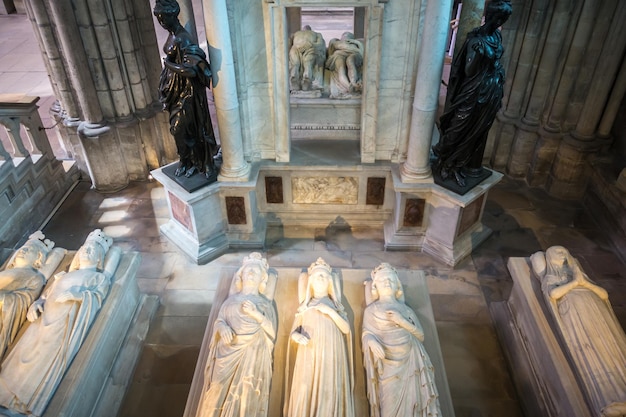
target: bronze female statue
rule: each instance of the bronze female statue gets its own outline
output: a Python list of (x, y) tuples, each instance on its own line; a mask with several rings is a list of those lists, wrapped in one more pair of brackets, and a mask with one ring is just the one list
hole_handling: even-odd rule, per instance
[(170, 115), (170, 131), (175, 140), (180, 160), (174, 175), (190, 177), (197, 172), (203, 172), (208, 179), (218, 173), (213, 159), (217, 146), (209, 112), (206, 89), (210, 87), (211, 71), (204, 52), (192, 39), (190, 34), (177, 19), (181, 8), (175, 0), (157, 0), (153, 12), (162, 27), (170, 33), (163, 47), (166, 56), (160, 79), (159, 93), (161, 102)]
[(493, 0), (487, 4), (485, 12), (485, 24), (469, 32), (460, 53), (454, 57), (451, 69), (445, 108), (440, 120), (441, 140), (432, 148), (437, 160), (434, 166), (434, 172), (444, 180), (451, 178), (461, 187), (465, 187), (465, 175), (479, 176), (482, 169), (482, 159), (489, 130), (501, 105), (505, 75), (504, 69), (499, 61), (503, 53), (502, 40), (499, 28), (507, 21), (513, 10), (508, 0)]

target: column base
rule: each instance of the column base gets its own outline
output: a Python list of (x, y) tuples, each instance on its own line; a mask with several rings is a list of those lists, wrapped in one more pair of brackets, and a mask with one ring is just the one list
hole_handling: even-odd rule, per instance
[(227, 169), (222, 165), (220, 172), (218, 176), (218, 181), (223, 182), (247, 182), (251, 171), (251, 167), (249, 163), (245, 163), (244, 165), (237, 169)]
[(430, 166), (427, 166), (421, 169), (417, 169), (410, 167), (405, 163), (402, 163), (400, 171), (401, 179), (403, 183), (421, 183), (432, 182), (432, 174)]

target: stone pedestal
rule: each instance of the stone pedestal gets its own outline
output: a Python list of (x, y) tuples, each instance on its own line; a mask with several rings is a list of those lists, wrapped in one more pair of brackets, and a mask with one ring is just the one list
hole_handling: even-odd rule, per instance
[[(279, 321), (274, 352), (273, 373), (269, 404), (268, 415), (278, 417), (283, 415), (284, 388), (285, 384), (284, 378), (288, 340), (298, 304), (298, 279), (302, 268), (276, 268), (277, 277), (277, 285), (274, 299), (277, 309)], [(423, 271), (398, 271), (398, 275), (403, 285), (407, 303), (416, 313), (424, 330), (425, 339), (424, 344), (435, 369), (435, 375), (442, 415), (446, 417), (454, 417), (454, 412), (428, 290)], [(371, 270), (347, 269), (336, 269), (342, 282), (343, 304), (346, 309), (352, 332), (355, 383), (353, 393), (356, 416), (369, 416), (369, 407), (367, 399), (365, 375), (361, 345), (361, 334), (363, 311), (365, 306), (363, 282), (370, 277)], [(209, 318), (183, 417), (192, 417), (199, 414), (198, 406), (204, 382), (204, 375), (213, 325), (223, 301), (227, 298), (233, 275), (238, 268), (222, 268), (219, 284)]]
[(184, 253), (199, 264), (204, 264), (221, 255), (229, 248), (262, 248), (265, 240), (265, 222), (263, 217), (259, 215), (256, 199), (256, 188), (258, 169), (253, 169), (252, 180), (243, 182), (215, 182), (190, 193), (162, 171), (171, 165), (151, 171), (154, 178), (164, 186), (170, 211), (170, 221), (160, 227), (161, 232)]
[(407, 184), (401, 181), (398, 169), (394, 168), (392, 174), (395, 192), (395, 206), (393, 215), (385, 224), (385, 247), (389, 250), (411, 250), (425, 252), (442, 262), (452, 266), (471, 253), (474, 248), (485, 240), (492, 231), (481, 223), (487, 192), (502, 178), (502, 174), (495, 171), (481, 183), (462, 196), (429, 182)]
[(218, 183), (214, 183), (190, 193), (162, 172), (163, 168), (152, 171), (153, 177), (163, 185), (166, 191), (167, 200), (170, 213), (170, 221), (160, 227), (161, 232), (184, 253), (199, 264), (203, 264), (225, 252), (228, 248), (228, 242), (226, 238), (226, 221), (221, 211)]

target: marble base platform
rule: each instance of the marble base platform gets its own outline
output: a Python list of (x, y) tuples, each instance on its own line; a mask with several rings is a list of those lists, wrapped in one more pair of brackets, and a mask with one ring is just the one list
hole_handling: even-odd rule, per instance
[[(284, 396), (284, 378), (286, 350), (293, 320), (298, 306), (297, 293), (298, 278), (302, 268), (275, 268), (278, 278), (275, 299), (279, 320), (274, 354), (273, 375), (268, 416), (278, 417), (282, 416)], [(423, 271), (407, 270), (399, 270), (398, 274), (403, 284), (407, 304), (414, 309), (424, 329), (425, 339), (424, 344), (434, 366), (442, 413), (443, 417), (454, 417), (454, 412), (437, 332), (433, 316), (428, 289)], [(360, 335), (362, 326), (362, 316), (365, 305), (363, 282), (369, 277), (371, 269), (334, 269), (339, 275), (342, 283), (343, 301), (351, 327), (353, 336), (355, 385), (354, 390), (355, 416), (369, 416), (369, 406), (367, 400)], [(194, 417), (199, 413), (197, 409), (204, 383), (204, 373), (213, 325), (221, 305), (228, 296), (228, 292), (236, 267), (222, 267), (219, 284), (209, 317), (185, 410), (184, 417)]]
[(160, 227), (161, 232), (184, 253), (199, 264), (203, 264), (223, 254), (229, 248), (225, 233), (225, 223), (220, 204), (219, 183), (213, 183), (190, 192), (173, 180), (164, 172), (176, 163), (152, 171), (153, 177), (165, 187), (170, 215), (170, 221)]
[(392, 168), (393, 185), (395, 192), (395, 204), (393, 216), (385, 223), (385, 248), (389, 250), (400, 250), (421, 251), (448, 265), (454, 266), (469, 254), (491, 234), (491, 230), (481, 222), (488, 191), (503, 178), (503, 174), (485, 169), (489, 173), (481, 183), (462, 195), (435, 184), (432, 179), (419, 183), (403, 183), (397, 167)]
[(223, 254), (230, 248), (262, 248), (265, 240), (265, 221), (258, 213), (255, 190), (258, 176), (258, 168), (254, 168), (250, 175), (251, 179), (245, 182), (215, 182), (190, 192), (165, 173), (171, 168), (176, 162), (151, 172), (154, 178), (164, 186), (171, 219), (160, 227), (161, 232), (185, 254), (198, 264), (205, 264)]
[(597, 415), (590, 411), (582, 391), (552, 325), (549, 314), (544, 303), (539, 281), (532, 273), (529, 258), (509, 258), (508, 267), (514, 283), (508, 301), (491, 303), (490, 308), (499, 338), (504, 347), (503, 351), (513, 371), (512, 375), (526, 416), (569, 417), (591, 417)]

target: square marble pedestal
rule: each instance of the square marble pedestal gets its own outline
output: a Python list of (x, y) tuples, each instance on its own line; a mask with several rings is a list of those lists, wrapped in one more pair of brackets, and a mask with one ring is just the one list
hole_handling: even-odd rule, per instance
[(189, 192), (163, 172), (163, 168), (152, 171), (152, 176), (164, 186), (170, 211), (170, 219), (167, 223), (160, 226), (161, 232), (184, 253), (199, 264), (203, 264), (224, 253), (228, 248), (228, 243), (225, 232), (225, 222), (221, 213), (219, 193), (220, 188), (218, 183), (213, 183), (192, 192)]
[(184, 253), (198, 264), (204, 264), (221, 255), (229, 248), (262, 248), (265, 240), (265, 219), (258, 213), (256, 197), (256, 187), (258, 175), (258, 168), (253, 168), (250, 181), (233, 183), (223, 182), (215, 182), (191, 192), (186, 190), (163, 171), (172, 165), (151, 171), (154, 178), (162, 184), (165, 189), (171, 219), (160, 227), (161, 232)]
[(385, 247), (389, 250), (412, 250), (425, 252), (445, 264), (453, 266), (469, 254), (491, 234), (491, 230), (482, 223), (482, 216), (489, 189), (502, 179), (503, 174), (493, 171), (486, 179), (463, 195), (457, 194), (434, 183), (432, 179), (417, 183), (403, 183), (399, 174), (398, 167), (393, 167), (392, 174), (395, 197), (394, 214), (385, 224)]
[[(276, 268), (277, 280), (276, 292), (274, 299), (278, 314), (278, 323), (277, 338), (274, 351), (273, 373), (268, 416), (282, 417), (284, 395), (284, 377), (287, 346), (292, 325), (298, 305), (297, 284), (302, 268)], [(425, 339), (424, 345), (435, 368), (436, 382), (440, 397), (441, 410), (444, 417), (454, 417), (454, 412), (429, 296), (423, 271), (401, 271), (398, 274), (403, 284), (406, 302), (416, 313), (424, 329)], [(354, 390), (355, 416), (369, 416), (369, 406), (367, 400), (361, 343), (362, 316), (365, 306), (363, 282), (369, 278), (371, 270), (349, 269), (334, 269), (341, 279), (344, 306), (352, 329), (355, 384)], [(204, 374), (213, 326), (221, 305), (227, 297), (233, 275), (238, 268), (232, 267), (221, 269), (220, 281), (209, 317), (185, 411), (184, 417), (192, 417), (197, 415), (197, 409), (204, 383)]]

